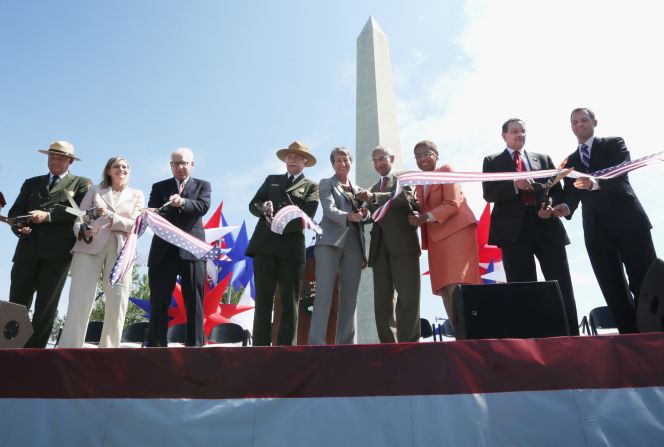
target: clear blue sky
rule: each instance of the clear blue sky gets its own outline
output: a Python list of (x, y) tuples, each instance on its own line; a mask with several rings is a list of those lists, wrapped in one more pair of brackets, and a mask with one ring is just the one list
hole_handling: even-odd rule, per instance
[[(0, 1), (0, 123), (4, 149), (0, 161), (1, 189), (11, 206), (24, 178), (47, 173), (45, 156), (36, 152), (59, 138), (72, 142), (83, 161), (73, 164), (72, 171), (98, 182), (104, 162), (113, 155), (125, 155), (133, 165), (130, 185), (148, 192), (152, 183), (169, 176), (168, 159), (171, 149), (186, 146), (193, 149), (197, 163), (194, 176), (212, 181), (214, 208), (223, 199), (226, 218), (235, 225), (246, 219), (251, 231), (255, 223), (246, 206), (265, 176), (283, 170), (273, 152), (298, 138), (308, 144), (321, 162), (306, 173), (317, 180), (333, 172), (325, 160), (334, 145), (355, 146), (355, 39), (371, 14), (389, 37), (394, 72), (400, 129), (406, 167), (415, 168), (410, 153), (415, 142), (426, 137), (438, 142), (443, 158), (459, 170), (480, 171), (483, 156), (503, 149), (499, 125), (512, 115), (525, 119), (529, 134), (526, 149), (550, 153), (558, 163), (575, 145), (567, 120), (570, 109), (582, 104), (595, 108), (600, 122), (598, 135), (623, 135), (635, 157), (662, 150), (655, 146), (664, 75), (656, 60), (663, 39), (654, 5), (638, 1), (623, 6), (592, 2), (564, 1), (544, 6), (518, 1), (282, 1), (278, 2), (174, 1)], [(583, 247), (580, 218), (567, 225), (573, 243), (568, 250), (573, 269), (580, 316), (602, 302)], [(653, 222), (656, 247), (664, 251), (664, 215), (660, 210), (656, 179), (662, 168), (653, 166), (631, 176)], [(7, 299), (15, 238), (6, 226), (0, 233), (0, 268), (6, 276), (0, 287), (0, 299)], [(478, 217), (484, 205), (478, 187), (464, 188)], [(443, 315), (442, 305), (428, 296), (427, 316)], [(144, 239), (140, 250), (145, 253), (149, 245)]]

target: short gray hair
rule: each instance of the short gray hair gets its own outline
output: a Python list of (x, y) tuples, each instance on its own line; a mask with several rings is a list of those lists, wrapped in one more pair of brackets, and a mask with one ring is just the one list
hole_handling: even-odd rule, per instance
[(330, 156), (330, 160), (331, 164), (334, 164), (335, 157), (340, 155), (347, 156), (352, 163), (353, 160), (352, 155), (349, 149), (348, 149), (344, 147), (335, 147), (331, 152)]
[(387, 155), (388, 156), (392, 156), (394, 155), (391, 149), (385, 146), (379, 145), (374, 148), (371, 153), (372, 157), (375, 152), (380, 151)]
[(177, 148), (173, 150), (171, 154), (171, 158), (172, 158), (176, 155), (181, 155), (188, 161), (194, 161), (194, 155), (192, 150), (188, 148), (184, 147), (180, 148)]

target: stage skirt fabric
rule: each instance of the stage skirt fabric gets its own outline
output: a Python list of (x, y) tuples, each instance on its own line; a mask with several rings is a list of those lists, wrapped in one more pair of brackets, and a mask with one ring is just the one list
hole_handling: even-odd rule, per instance
[(647, 446), (664, 445), (664, 337), (660, 334), (554, 338), (534, 340), (484, 340), (437, 343), (300, 347), (107, 349), (91, 350), (0, 350), (0, 445), (170, 446), (193, 445), (264, 446), (479, 446), (527, 445), (548, 446)]

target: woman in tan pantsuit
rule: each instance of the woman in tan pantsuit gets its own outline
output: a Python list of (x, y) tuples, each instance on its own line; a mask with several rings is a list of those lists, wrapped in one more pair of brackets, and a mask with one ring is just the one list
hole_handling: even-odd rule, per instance
[[(101, 280), (106, 299), (104, 323), (99, 347), (119, 347), (123, 325), (127, 308), (132, 276), (130, 269), (116, 285), (110, 286), (109, 277), (116, 258), (144, 205), (144, 196), (142, 192), (128, 187), (130, 168), (128, 161), (122, 157), (113, 157), (107, 162), (102, 175), (102, 183), (97, 186), (91, 186), (80, 206), (82, 210), (94, 208), (97, 218), (93, 220), (85, 219), (89, 224), (89, 229), (84, 230), (85, 236), (93, 239), (87, 243), (83, 239), (79, 239), (72, 249), (71, 280), (68, 309), (62, 334), (57, 347), (64, 348), (82, 348), (96, 292), (97, 283)], [(78, 235), (81, 223), (77, 222), (74, 226), (74, 233)]]
[[(480, 284), (479, 265), (476, 231), (477, 222), (468, 204), (459, 184), (439, 184), (435, 185), (416, 186), (416, 194), (420, 207), (420, 212), (415, 212), (408, 218), (412, 225), (421, 226), (422, 240), (422, 248), (428, 250), (429, 271), (433, 294), (442, 296), (445, 309), (449, 319), (453, 321), (454, 312), (452, 302), (452, 293), (457, 284)], [(453, 169), (448, 165), (437, 167), (439, 154), (436, 146), (432, 141), (424, 140), (415, 145), (414, 152), (418, 167), (423, 171), (449, 172)]]

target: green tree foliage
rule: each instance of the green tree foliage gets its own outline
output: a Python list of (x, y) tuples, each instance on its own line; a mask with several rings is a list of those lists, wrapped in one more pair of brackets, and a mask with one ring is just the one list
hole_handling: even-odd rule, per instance
[(241, 298), (245, 288), (243, 287), (236, 289), (231, 285), (229, 285), (221, 300), (221, 303), (238, 304)]
[(56, 309), (56, 316), (50, 338), (49, 340), (54, 343), (57, 341), (58, 336), (60, 333), (64, 324), (64, 319), (58, 316), (58, 312)]

